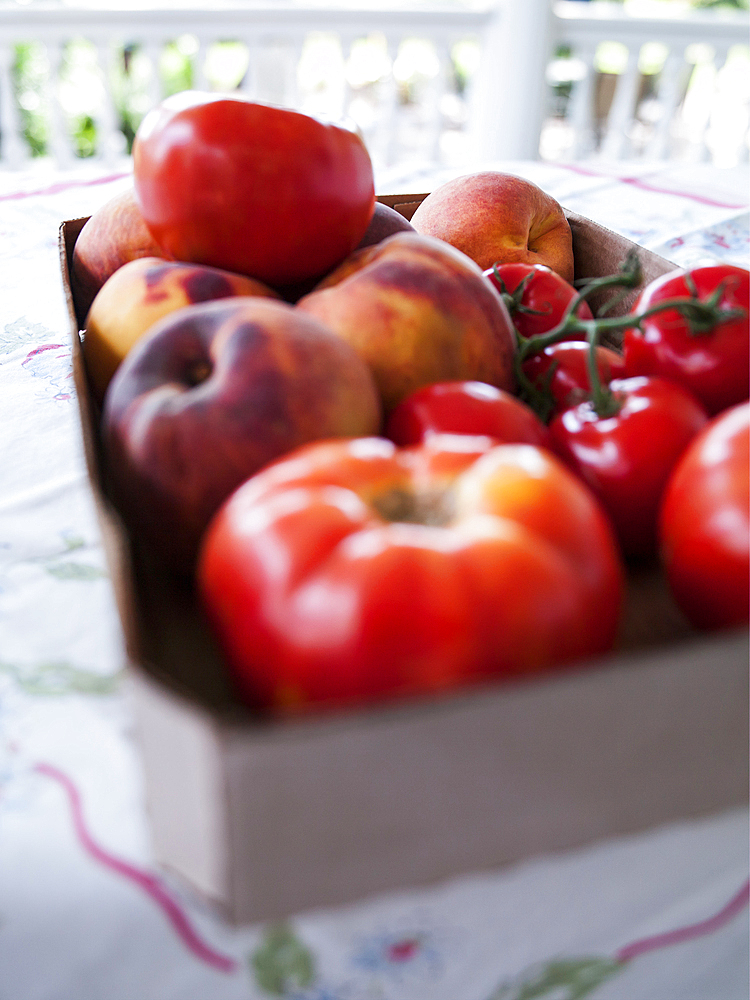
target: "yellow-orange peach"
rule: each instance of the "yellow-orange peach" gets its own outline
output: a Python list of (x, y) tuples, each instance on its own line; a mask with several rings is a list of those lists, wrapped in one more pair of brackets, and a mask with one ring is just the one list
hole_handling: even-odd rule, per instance
[(256, 296), (278, 298), (277, 293), (255, 279), (210, 267), (165, 260), (155, 257), (144, 257), (124, 264), (107, 280), (93, 301), (87, 317), (83, 348), (87, 369), (94, 394), (101, 402), (113, 375), (134, 344), (162, 317), (190, 304), (237, 296)]
[(442, 241), (410, 233), (399, 233), (351, 255), (311, 293), (301, 299), (295, 307), (316, 316), (355, 348), (373, 372), (386, 412), (390, 410), (411, 392), (433, 382), (456, 380), (478, 380), (509, 390), (514, 387), (513, 360), (515, 341), (510, 317), (500, 295), (470, 258)]
[(80, 319), (85, 317), (95, 296), (108, 278), (125, 263), (142, 257), (157, 256), (167, 259), (172, 259), (171, 255), (160, 248), (149, 231), (138, 206), (133, 187), (113, 197), (92, 214), (83, 227), (76, 241), (72, 258), (71, 281)]
[(496, 263), (516, 262), (545, 264), (568, 281), (573, 281), (574, 267), (571, 230), (563, 209), (557, 201), (532, 182), (512, 174), (495, 171), (482, 171), (453, 179), (438, 187), (425, 198), (412, 216), (411, 223), (416, 232), (444, 240), (467, 254), (485, 271)]

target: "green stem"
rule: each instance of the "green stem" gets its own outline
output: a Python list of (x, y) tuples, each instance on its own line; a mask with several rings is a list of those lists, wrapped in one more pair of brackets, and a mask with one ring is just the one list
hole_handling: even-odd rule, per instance
[[(592, 320), (581, 320), (568, 310), (557, 326), (549, 331), (524, 340), (520, 347), (524, 360), (531, 355), (542, 351), (545, 347), (564, 339), (575, 333), (584, 333), (588, 340), (592, 327), (596, 329), (599, 335), (628, 328), (641, 328), (645, 320), (658, 313), (673, 309), (681, 313), (687, 320), (693, 334), (705, 333), (722, 323), (746, 317), (748, 313), (743, 309), (722, 310), (715, 308), (710, 300), (694, 300), (683, 296), (663, 300), (641, 313), (624, 315), (619, 317), (599, 317)], [(710, 314), (710, 327), (708, 318)], [(700, 324), (700, 329), (695, 328)]]
[[(514, 361), (515, 372), (521, 395), (546, 422), (554, 404), (549, 393), (541, 391), (524, 373), (523, 365), (526, 360), (551, 345), (583, 333), (589, 345), (587, 364), (591, 387), (591, 401), (598, 415), (603, 416), (616, 414), (621, 405), (608, 387), (602, 385), (597, 365), (596, 348), (602, 335), (630, 328), (642, 329), (645, 321), (651, 317), (668, 310), (676, 310), (685, 318), (691, 335), (706, 335), (720, 324), (747, 317), (747, 309), (722, 309), (719, 304), (725, 289), (724, 281), (705, 299), (701, 299), (690, 274), (685, 275), (690, 296), (680, 296), (664, 300), (641, 312), (615, 317), (605, 315), (627, 290), (638, 287), (643, 279), (636, 251), (632, 251), (616, 274), (588, 280), (580, 284), (582, 290), (569, 304), (559, 323), (551, 331), (526, 338), (516, 330), (517, 349)], [(620, 294), (612, 297), (595, 319), (579, 319), (575, 312), (591, 295), (607, 288), (621, 289)], [(519, 302), (516, 297), (522, 291), (523, 281), (513, 296), (503, 291), (504, 297)]]
[(587, 356), (587, 365), (590, 387), (590, 396), (593, 408), (599, 417), (607, 417), (616, 415), (619, 411), (622, 404), (608, 386), (603, 385), (599, 373), (597, 361), (597, 349), (600, 329), (595, 321), (590, 321), (587, 336), (589, 348)]

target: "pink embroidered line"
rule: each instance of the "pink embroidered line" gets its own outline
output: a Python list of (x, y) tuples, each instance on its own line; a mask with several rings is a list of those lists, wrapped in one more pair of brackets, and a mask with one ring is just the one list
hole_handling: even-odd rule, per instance
[(750, 899), (750, 879), (735, 896), (715, 915), (703, 921), (657, 935), (640, 939), (620, 949), (615, 955), (616, 961), (625, 962), (647, 952), (693, 939), (717, 931), (747, 906)]
[(13, 200), (18, 200), (31, 197), (56, 194), (69, 189), (79, 187), (95, 186), (112, 182), (130, 176), (130, 171), (84, 180), (74, 180), (52, 184), (48, 187), (31, 191), (18, 191), (0, 195), (0, 201)]
[(86, 827), (79, 791), (70, 778), (52, 765), (40, 762), (34, 767), (37, 772), (51, 778), (60, 784), (66, 792), (69, 800), (75, 831), (82, 846), (89, 855), (105, 866), (135, 883), (161, 908), (188, 949), (197, 957), (220, 971), (230, 973), (236, 971), (237, 963), (234, 958), (216, 952), (200, 939), (185, 914), (170, 896), (161, 882), (155, 875), (140, 869), (110, 854), (97, 844)]
[(638, 188), (656, 193), (672, 195), (692, 200), (709, 206), (734, 209), (748, 208), (746, 204), (726, 203), (698, 194), (650, 184), (642, 179), (637, 177), (614, 175), (563, 162), (555, 162), (555, 166), (564, 168), (576, 173), (587, 176), (607, 178), (616, 180), (624, 184), (628, 184)]

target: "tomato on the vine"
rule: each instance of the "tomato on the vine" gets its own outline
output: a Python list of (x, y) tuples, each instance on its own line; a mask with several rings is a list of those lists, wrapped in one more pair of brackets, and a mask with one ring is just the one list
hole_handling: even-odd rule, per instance
[(239, 690), (251, 704), (276, 712), (302, 711), (311, 706), (353, 705), (404, 695), (422, 694), (544, 669), (610, 650), (618, 627), (622, 590), (622, 567), (611, 527), (591, 492), (551, 453), (530, 445), (466, 448), (468, 440), (438, 435), (422, 446), (400, 449), (383, 437), (316, 443), (297, 450), (244, 483), (219, 510), (205, 536), (198, 568), (199, 591)]
[(277, 287), (324, 275), (348, 255), (362, 239), (373, 213), (375, 201), (372, 165), (364, 143), (354, 131), (292, 110), (254, 102), (237, 95), (185, 92), (170, 96), (145, 116), (134, 140), (134, 187), (141, 213), (155, 240), (175, 259), (211, 265), (249, 275)]
[[(503, 295), (510, 312), (515, 327), (524, 338), (545, 333), (557, 326), (578, 294), (575, 288), (549, 267), (540, 264), (502, 263), (486, 270), (484, 274)], [(576, 309), (574, 314), (581, 320), (593, 319), (591, 309), (583, 300)], [(571, 334), (571, 340), (580, 335)]]
[(633, 314), (643, 313), (668, 300), (683, 298), (689, 300), (678, 309), (665, 309), (643, 319), (637, 327), (627, 328), (622, 339), (627, 375), (657, 375), (679, 383), (691, 391), (705, 406), (711, 415), (748, 398), (750, 361), (749, 292), (750, 271), (728, 263), (714, 265), (670, 272), (654, 280), (642, 291), (632, 309)]
[(436, 434), (455, 434), (488, 436), (499, 443), (525, 443), (548, 447), (548, 433), (546, 427), (532, 409), (512, 394), (486, 383), (473, 381), (436, 382), (418, 389), (399, 404), (389, 416), (386, 427), (386, 436), (400, 446), (417, 444)]
[(652, 557), (656, 550), (658, 512), (665, 486), (674, 467), (689, 443), (708, 421), (705, 409), (687, 390), (664, 379), (645, 377), (614, 379), (605, 390), (599, 409), (592, 399), (556, 415), (548, 426), (553, 448), (581, 477), (599, 498), (614, 524), (624, 554), (631, 557)]
[(697, 628), (717, 628), (748, 623), (750, 598), (750, 485), (749, 481), (750, 403), (745, 402), (729, 409), (715, 417), (691, 443), (674, 470), (667, 486), (660, 514), (660, 551), (666, 574), (677, 603)]
[[(522, 365), (522, 371), (534, 389), (544, 397), (548, 395), (552, 413), (559, 412), (587, 399), (591, 391), (589, 368), (590, 345), (586, 342), (579, 340), (552, 343), (539, 352), (530, 356)], [(625, 364), (622, 356), (612, 349), (598, 344), (595, 349), (599, 380), (605, 384), (625, 375)]]

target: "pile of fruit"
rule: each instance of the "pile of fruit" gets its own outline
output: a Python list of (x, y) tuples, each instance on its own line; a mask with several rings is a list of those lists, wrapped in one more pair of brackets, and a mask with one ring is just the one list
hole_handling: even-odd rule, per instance
[[(615, 275), (575, 283), (571, 230), (560, 204), (532, 183), (510, 174), (480, 171), (443, 184), (422, 201), (410, 221), (375, 200), (371, 162), (359, 135), (344, 127), (235, 97), (190, 93), (168, 99), (145, 118), (134, 143), (134, 187), (92, 215), (75, 244), (72, 274), (74, 294), (86, 317), (83, 350), (92, 392), (102, 406), (101, 431), (113, 495), (126, 522), (176, 574), (191, 574), (240, 693), (253, 706), (273, 712), (294, 712), (437, 691), (570, 663), (608, 651), (616, 641), (628, 563), (661, 564), (679, 605), (696, 627), (718, 628), (748, 621), (748, 271), (728, 264), (675, 271), (645, 286), (627, 316), (613, 316), (613, 303), (642, 282), (635, 256)], [(588, 299), (611, 296), (595, 317)]]

